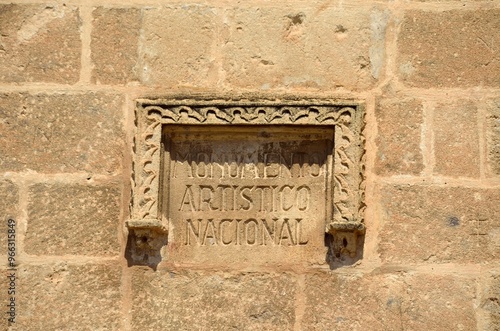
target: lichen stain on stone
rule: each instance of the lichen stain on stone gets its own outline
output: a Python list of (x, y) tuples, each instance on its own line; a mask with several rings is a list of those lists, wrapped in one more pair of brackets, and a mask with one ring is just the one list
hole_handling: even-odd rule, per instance
[(458, 217), (454, 216), (450, 216), (447, 221), (448, 225), (451, 227), (455, 227), (460, 225), (460, 219)]

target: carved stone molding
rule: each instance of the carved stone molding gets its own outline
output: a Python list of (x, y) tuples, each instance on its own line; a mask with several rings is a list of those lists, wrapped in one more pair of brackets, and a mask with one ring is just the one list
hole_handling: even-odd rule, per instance
[[(159, 198), (161, 188), (162, 132), (162, 127), (170, 125), (254, 125), (327, 126), (334, 127), (333, 183), (332, 198), (333, 219), (326, 220), (325, 232), (336, 236), (343, 234), (338, 248), (341, 252), (353, 255), (356, 249), (356, 235), (364, 232), (364, 198), (365, 184), (364, 175), (365, 167), (364, 138), (363, 134), (364, 122), (364, 107), (359, 103), (325, 99), (306, 100), (254, 100), (244, 99), (238, 100), (140, 99), (136, 101), (136, 119), (137, 129), (134, 145), (134, 171), (132, 179), (133, 195), (131, 207), (131, 220), (126, 224), (131, 229), (152, 229), (157, 232), (164, 233), (168, 232), (168, 221), (161, 214), (161, 202)], [(348, 245), (344, 240), (349, 233)]]

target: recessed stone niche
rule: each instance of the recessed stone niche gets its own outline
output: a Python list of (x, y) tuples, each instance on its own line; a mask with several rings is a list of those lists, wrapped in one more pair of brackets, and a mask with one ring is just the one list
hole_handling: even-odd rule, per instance
[(135, 151), (131, 218), (127, 223), (129, 234), (127, 257), (130, 264), (150, 265), (154, 268), (161, 262), (186, 267), (227, 267), (242, 268), (268, 266), (319, 266), (336, 260), (359, 258), (363, 247), (360, 239), (364, 233), (364, 139), (362, 134), (364, 110), (360, 103), (326, 99), (295, 99), (271, 100), (250, 98), (236, 100), (224, 99), (138, 99), (136, 105), (137, 131), (135, 139)]

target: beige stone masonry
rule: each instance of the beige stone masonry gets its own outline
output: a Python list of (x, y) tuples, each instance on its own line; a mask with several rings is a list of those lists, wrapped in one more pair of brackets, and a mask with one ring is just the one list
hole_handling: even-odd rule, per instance
[(419, 186), (407, 187), (401, 185), (392, 187), (388, 186), (381, 187), (381, 201), (383, 212), (380, 247), (380, 255), (383, 260), (390, 262), (422, 263), (443, 262), (464, 262), (488, 263), (488, 261), (498, 261), (499, 257), (497, 253), (500, 248), (499, 235), (500, 225), (497, 221), (500, 210), (499, 201), (500, 188), (484, 189), (477, 189), (458, 187), (433, 187)]
[(377, 144), (378, 146), (376, 168), (378, 173), (384, 175), (401, 175), (410, 174), (419, 175), (423, 170), (422, 142), (423, 120), (423, 106), (421, 101), (413, 99), (405, 100), (395, 99), (397, 100), (382, 100), (377, 104), (378, 132)]
[(141, 11), (136, 8), (129, 9), (121, 8), (110, 8), (100, 7), (94, 9), (92, 13), (93, 17), (91, 50), (92, 64), (92, 81), (97, 84), (122, 84), (137, 81), (139, 76), (138, 57), (138, 43), (140, 31), (141, 15)]
[(79, 80), (81, 46), (79, 33), (80, 25), (79, 9), (75, 6), (55, 5), (32, 5), (0, 4), (0, 34), (2, 38), (0, 45), (0, 60), (3, 64), (0, 68), (0, 81), (7, 83), (38, 82), (50, 82), (68, 84), (73, 84)]
[(479, 137), (477, 104), (475, 102), (461, 99), (451, 103), (438, 103), (433, 106), (434, 148), (434, 170), (437, 174), (466, 177), (478, 177), (480, 172)]
[[(500, 3), (496, 0), (373, 0), (253, 1), (107, 0), (0, 0), (0, 303), (3, 307), (0, 329), (11, 330), (401, 330), (500, 330)], [(364, 134), (351, 141), (364, 148), (362, 169), (364, 202), (358, 212), (365, 231), (359, 233), (356, 258), (334, 252), (351, 250), (350, 241), (338, 239), (332, 247), (330, 234), (314, 232), (315, 248), (305, 254), (274, 253), (275, 246), (247, 253), (229, 247), (205, 260), (188, 247), (176, 250), (175, 226), (164, 218), (161, 200), (153, 217), (136, 208), (138, 178), (148, 179), (150, 166), (137, 167), (137, 155), (152, 136), (141, 137), (146, 122), (137, 116), (138, 102), (145, 100), (180, 100), (181, 106), (193, 106), (190, 100), (246, 100), (250, 94), (256, 100), (343, 100), (349, 106), (363, 105)], [(16, 324), (7, 321), (6, 305), (9, 301), (8, 218), (16, 222)], [(173, 141), (181, 151), (225, 147), (206, 143), (222, 133), (209, 126), (205, 132), (170, 140), (159, 137), (168, 131), (156, 130), (158, 142)], [(212, 210), (197, 210), (205, 226), (203, 240), (229, 240), (227, 230), (224, 237), (205, 235), (209, 217), (221, 221), (223, 198), (199, 195)], [(230, 185), (215, 178), (210, 183), (180, 178), (168, 188), (181, 196), (172, 203), (181, 204), (187, 185)], [(266, 114), (266, 121), (252, 124), (269, 131), (271, 123), (290, 126), (290, 114), (276, 108)], [(205, 123), (234, 127), (245, 121), (233, 111), (231, 121), (220, 114)], [(323, 210), (325, 185), (311, 181), (304, 183), (315, 187), (313, 209)], [(279, 150), (305, 133), (288, 129), (274, 141)], [(188, 114), (192, 120), (168, 122), (164, 106), (160, 125), (197, 125), (186, 108), (174, 115)], [(232, 140), (234, 148), (244, 149), (257, 141), (254, 133)], [(161, 182), (141, 186), (145, 197), (165, 186)], [(235, 212), (227, 219), (252, 218), (251, 211)], [(283, 224), (284, 212), (262, 212), (261, 219), (273, 214)], [(159, 263), (153, 268), (137, 264), (138, 255), (146, 265), (150, 258)], [(322, 148), (321, 139), (312, 140), (307, 151)], [(187, 162), (195, 171), (202, 162)], [(151, 229), (162, 234), (148, 238)], [(299, 185), (291, 177), (285, 185)], [(322, 210), (313, 216), (323, 220)], [(129, 225), (136, 220), (143, 228)], [(339, 163), (331, 171), (343, 169)], [(302, 216), (297, 208), (294, 219)], [(334, 192), (333, 199), (344, 197)]]
[[(156, 275), (153, 271), (136, 268), (133, 277), (134, 297), (132, 313), (132, 329), (217, 329), (274, 330), (293, 329), (295, 318), (295, 299), (297, 287), (296, 281), (292, 275), (286, 274), (258, 273), (250, 273), (238, 275), (231, 275), (222, 273), (162, 272)], [(147, 313), (158, 308), (158, 314), (152, 318)], [(171, 305), (170, 302), (183, 302), (183, 305)]]
[(0, 136), (0, 163), (2, 171), (21, 171), (31, 170), (43, 173), (88, 172), (104, 174), (113, 174), (120, 171), (124, 144), (124, 135), (120, 118), (121, 110), (121, 97), (117, 95), (96, 93), (59, 93), (5, 93), (0, 94), (0, 110), (3, 114), (3, 120), (0, 126), (3, 132), (9, 132), (9, 136), (5, 135)]
[(398, 61), (399, 76), (406, 85), (417, 87), (458, 87), (487, 86), (498, 87), (500, 83), (500, 68), (498, 50), (500, 23), (498, 19), (500, 9), (489, 9), (491, 10), (463, 11), (453, 10), (433, 13), (422, 11), (408, 11), (402, 23), (398, 43), (400, 54)]
[[(475, 296), (475, 283), (466, 278), (458, 276), (439, 276), (420, 274), (400, 274), (341, 275), (308, 275), (305, 280), (306, 306), (306, 311), (315, 311), (315, 314), (307, 314), (302, 324), (303, 329), (338, 329), (347, 327), (359, 330), (394, 330), (409, 329), (414, 330), (424, 328), (428, 330), (459, 329), (475, 329), (474, 310), (472, 301)], [(331, 298), (324, 294), (333, 292), (337, 293)], [(347, 310), (343, 310), (344, 304), (353, 308)], [(450, 298), (449, 292), (456, 294)]]
[(118, 187), (107, 186), (62, 184), (39, 184), (31, 186), (28, 193), (28, 224), (25, 241), (25, 250), (28, 255), (78, 255), (111, 256), (117, 255), (120, 250), (116, 230), (120, 212), (120, 191)]
[(121, 296), (120, 292), (121, 268), (116, 265), (112, 266), (103, 264), (72, 265), (62, 262), (41, 265), (30, 265), (20, 266), (18, 270), (19, 284), (17, 297), (19, 310), (25, 312), (18, 317), (16, 328), (24, 330), (39, 330), (41, 326), (47, 329), (96, 329), (119, 330), (124, 328), (120, 316), (121, 310), (120, 306)]

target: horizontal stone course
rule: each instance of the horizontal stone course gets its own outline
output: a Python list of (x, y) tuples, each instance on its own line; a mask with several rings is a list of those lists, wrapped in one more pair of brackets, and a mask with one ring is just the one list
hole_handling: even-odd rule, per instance
[(388, 16), (382, 9), (364, 7), (344, 8), (340, 11), (332, 7), (324, 7), (318, 10), (315, 6), (302, 6), (236, 8), (227, 10), (227, 19), (223, 33), (223, 70), (227, 84), (234, 88), (268, 89), (279, 88), (309, 88), (323, 90), (341, 89), (358, 90), (373, 87), (382, 74), (382, 68), (385, 55), (383, 43)]
[(31, 170), (44, 173), (87, 172), (106, 174), (113, 174), (120, 171), (124, 145), (124, 134), (122, 126), (122, 97), (111, 94), (89, 92), (89, 93), (40, 94), (20, 93), (0, 93), (0, 172), (11, 171), (22, 171)]
[[(293, 329), (295, 305), (295, 293), (296, 283), (291, 275), (285, 274), (244, 273), (239, 275), (233, 275), (220, 272), (170, 272), (163, 270), (153, 271), (135, 267), (133, 271), (132, 291), (132, 329), (164, 330), (289, 330)], [(151, 310), (156, 313), (151, 315)]]
[(481, 323), (484, 330), (500, 330), (500, 270), (489, 270), (483, 278), (480, 295), (479, 310), (482, 314), (481, 315), (482, 319)]
[(82, 46), (80, 37), (81, 21), (78, 8), (74, 6), (68, 6), (60, 4), (55, 5), (31, 4), (27, 5), (15, 4), (0, 4), (0, 82), (9, 83), (36, 82), (45, 82), (71, 84), (78, 82), (80, 75), (81, 52)]
[(114, 185), (100, 186), (75, 184), (37, 184), (29, 187), (28, 214), (28, 222), (25, 243), (25, 252), (32, 255), (79, 255), (116, 256), (120, 251), (117, 232), (120, 213), (120, 190)]
[(189, 87), (213, 87), (218, 78), (216, 59), (214, 54), (217, 35), (221, 20), (220, 10), (202, 5), (187, 5), (180, 7), (152, 7), (144, 8), (142, 15), (142, 28), (140, 42), (140, 65), (139, 70), (142, 84), (148, 85), (176, 88), (180, 86)]
[(408, 264), (421, 263), (486, 263), (499, 260), (498, 252), (500, 248), (500, 224), (497, 219), (500, 214), (500, 189), (479, 189), (460, 187), (434, 187), (415, 185), (385, 185), (380, 188), (381, 227), (379, 237), (379, 253), (383, 262)]
[[(140, 1), (42, 4), (16, 0), (19, 4), (0, 4), (0, 252), (0, 302), (7, 303), (7, 221), (10, 215), (18, 221), (17, 322), (12, 330), (438, 330), (500, 330), (500, 190), (497, 185), (500, 174), (500, 9), (494, 0), (426, 0), (351, 2), (338, 1), (231, 3), (227, 1), (189, 3)], [(282, 92), (298, 98), (334, 96), (366, 104), (367, 209), (364, 254), (353, 266), (342, 260), (328, 265), (282, 269), (299, 261), (290, 255), (276, 259), (277, 244), (238, 265), (242, 255), (235, 245), (222, 247), (230, 252), (225, 259), (213, 254), (217, 267), (169, 260), (183, 242), (172, 240), (173, 229), (157, 270), (128, 265), (124, 253), (128, 207), (122, 196), (130, 190), (131, 167), (134, 99), (163, 97), (183, 89), (187, 99), (194, 91), (213, 97), (210, 90), (237, 96), (246, 91), (261, 91), (269, 99), (280, 99)], [(320, 263), (327, 250), (333, 251), (320, 228)], [(148, 246), (148, 238), (136, 235), (137, 245)], [(0, 319), (0, 330), (8, 330), (7, 318)], [(233, 209), (230, 220), (243, 214)]]
[(120, 292), (121, 268), (116, 266), (96, 265), (70, 265), (63, 263), (34, 266), (24, 265), (17, 270), (17, 278), (18, 289), (16, 297), (18, 316), (15, 324), (16, 330), (73, 330), (123, 330), (121, 314), (122, 302)]
[(406, 11), (398, 38), (398, 75), (404, 84), (410, 87), (432, 88), (469, 87), (500, 87), (500, 63), (498, 53), (500, 22), (498, 18), (500, 14), (500, 9), (474, 10), (427, 11), (411, 10)]
[(375, 273), (366, 275), (333, 274), (329, 275), (311, 275), (306, 277), (305, 288), (306, 301), (304, 318), (302, 322), (302, 330), (436, 330), (474, 330), (476, 323), (473, 304), (473, 299), (475, 295), (475, 284), (473, 280), (456, 276), (444, 275), (410, 274), (379, 274)]

